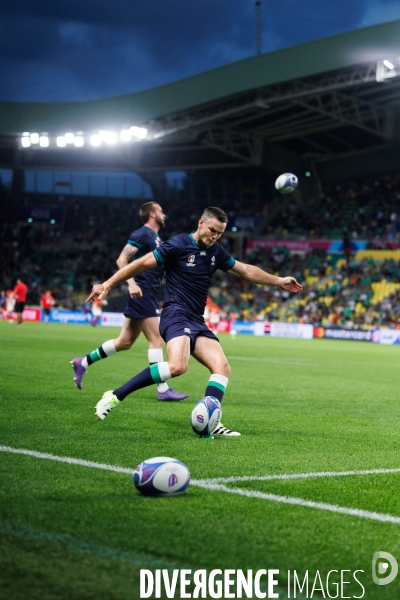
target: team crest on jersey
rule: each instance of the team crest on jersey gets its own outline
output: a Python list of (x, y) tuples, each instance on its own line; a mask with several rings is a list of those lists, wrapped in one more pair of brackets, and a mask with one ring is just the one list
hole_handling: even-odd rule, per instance
[(195, 255), (192, 255), (188, 257), (187, 261), (186, 266), (191, 267), (195, 267)]

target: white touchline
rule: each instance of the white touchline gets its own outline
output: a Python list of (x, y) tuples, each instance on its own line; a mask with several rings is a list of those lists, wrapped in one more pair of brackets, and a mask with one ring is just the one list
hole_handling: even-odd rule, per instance
[(6, 446), (0, 446), (0, 451), (31, 456), (36, 458), (53, 460), (54, 461), (71, 464), (111, 471), (127, 474), (133, 474), (136, 469), (131, 469), (84, 460), (75, 458), (65, 457), (24, 449), (19, 449)]
[(380, 474), (387, 474), (400, 473), (400, 468), (394, 468), (392, 469), (381, 469), (363, 470), (345, 471), (337, 472), (333, 471), (321, 472), (317, 472), (294, 474), (266, 475), (264, 476), (233, 476), (225, 478), (215, 478), (204, 480), (208, 482), (221, 483), (230, 483), (250, 481), (288, 480), (299, 479), (330, 477), (350, 476)]
[[(230, 488), (218, 482), (223, 478), (218, 479), (200, 480), (191, 480), (191, 485), (203, 488), (212, 491), (220, 491), (233, 494), (276, 502), (301, 506), (369, 519), (377, 521), (400, 524), (400, 517), (358, 509), (354, 509), (325, 503), (310, 501), (299, 498), (282, 496), (237, 488)], [(31, 456), (36, 458), (52, 460), (59, 462), (94, 468), (132, 475), (135, 470), (133, 469), (68, 457), (64, 457), (25, 449), (21, 449), (0, 445), (0, 451)], [(256, 477), (256, 476), (228, 478), (222, 480), (225, 482), (272, 480), (281, 479), (293, 479), (317, 477), (333, 477), (342, 476), (399, 473), (400, 469), (376, 469), (371, 470), (336, 472), (327, 472), (303, 474), (273, 475)]]
[(310, 501), (299, 498), (282, 496), (237, 488), (230, 488), (224, 485), (205, 481), (200, 482), (196, 481), (190, 483), (199, 486), (203, 488), (215, 491), (221, 491), (239, 495), (282, 503), (303, 506), (338, 513), (355, 516), (362, 518), (384, 522), (388, 522), (400, 524), (400, 517), (393, 516), (359, 509), (355, 509), (324, 503)]

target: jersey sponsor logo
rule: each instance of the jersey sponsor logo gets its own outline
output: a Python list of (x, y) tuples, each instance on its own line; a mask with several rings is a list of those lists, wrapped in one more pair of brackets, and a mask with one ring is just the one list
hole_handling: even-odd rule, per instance
[(184, 328), (184, 332), (190, 334), (191, 334), (191, 332), (190, 328)]

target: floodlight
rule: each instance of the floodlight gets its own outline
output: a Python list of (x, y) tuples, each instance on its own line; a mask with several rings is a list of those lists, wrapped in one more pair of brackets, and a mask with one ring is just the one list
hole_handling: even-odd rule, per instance
[(57, 146), (60, 147), (65, 147), (66, 145), (66, 143), (65, 136), (58, 136), (56, 140)]
[(39, 134), (37, 133), (32, 133), (30, 136), (31, 145), (32, 144), (38, 144), (39, 142)]
[(42, 147), (48, 147), (49, 145), (49, 137), (46, 135), (41, 135), (39, 139), (39, 145)]
[(31, 142), (30, 137), (26, 136), (23, 136), (21, 139), (21, 143), (22, 147), (27, 148), (31, 146)]
[(135, 126), (133, 126), (130, 128), (130, 132), (132, 136), (138, 139), (145, 139), (147, 135), (147, 130), (148, 129)]
[(127, 142), (130, 141), (131, 137), (130, 131), (125, 129), (121, 131), (120, 137), (121, 141)]
[(83, 147), (84, 145), (84, 137), (80, 135), (76, 135), (74, 138), (74, 145), (77, 147)]
[(101, 142), (100, 135), (92, 135), (90, 139), (90, 141), (92, 146), (100, 146)]
[(115, 132), (109, 132), (107, 133), (106, 142), (109, 144), (115, 144), (117, 140), (117, 136)]
[(64, 137), (65, 137), (65, 141), (67, 144), (71, 144), (74, 143), (74, 139), (75, 137), (73, 133), (66, 133)]
[(33, 221), (33, 219), (32, 218), (28, 218), (27, 221), (28, 223), (32, 223)]
[(56, 220), (52, 219), (50, 220), (50, 224), (55, 224), (56, 222)]
[(383, 63), (387, 68), (391, 70), (394, 69), (394, 65), (389, 61), (387, 60), (383, 60)]
[(106, 141), (108, 136), (108, 131), (104, 130), (100, 130), (98, 136), (101, 141)]

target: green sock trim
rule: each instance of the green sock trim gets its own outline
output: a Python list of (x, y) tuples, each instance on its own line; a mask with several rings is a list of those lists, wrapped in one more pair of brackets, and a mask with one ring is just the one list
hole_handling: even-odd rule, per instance
[(101, 355), (99, 351), (99, 349), (97, 349), (93, 351), (89, 354), (90, 357), (93, 362), (96, 362), (102, 359)]
[(158, 363), (153, 363), (155, 364), (150, 365), (150, 372), (152, 379), (155, 384), (161, 383), (162, 381), (161, 377), (159, 372)]
[(225, 387), (221, 384), (215, 381), (212, 380), (208, 382), (208, 386), (213, 386), (217, 388), (223, 392), (224, 392), (226, 391), (226, 387)]

